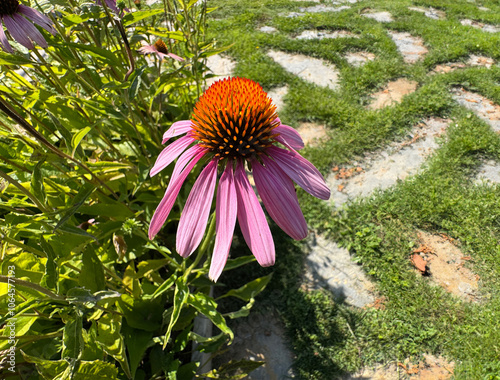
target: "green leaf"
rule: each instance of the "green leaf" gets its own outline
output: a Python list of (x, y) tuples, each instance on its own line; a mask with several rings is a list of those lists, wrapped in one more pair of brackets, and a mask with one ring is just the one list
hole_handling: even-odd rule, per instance
[(123, 370), (128, 378), (132, 378), (128, 361), (125, 352), (125, 346), (123, 337), (120, 332), (122, 321), (122, 316), (115, 314), (104, 314), (98, 322), (97, 342), (101, 345), (105, 352), (110, 355), (119, 362)]
[(231, 296), (239, 298), (244, 301), (249, 301), (253, 298), (265, 288), (269, 282), (272, 276), (272, 274), (265, 276), (254, 280), (237, 289), (233, 289), (228, 292), (222, 296), (217, 299), (219, 299)]
[(129, 13), (124, 16), (122, 20), (124, 26), (129, 26), (139, 21), (149, 17), (163, 13), (165, 11), (162, 9), (156, 9), (152, 10), (142, 11), (138, 11), (131, 13)]
[(152, 297), (153, 299), (157, 297), (167, 291), (175, 282), (177, 278), (177, 276), (175, 273), (166, 280), (157, 288)]
[(232, 341), (234, 337), (232, 330), (228, 327), (224, 318), (217, 310), (217, 303), (210, 297), (202, 293), (195, 294), (190, 294), (187, 302), (201, 313), (208, 318), (224, 333), (228, 335)]
[(89, 245), (83, 252), (82, 263), (82, 269), (78, 281), (80, 286), (84, 287), (88, 289), (93, 293), (106, 288), (104, 272), (103, 266), (96, 254), (93, 246)]
[(226, 264), (224, 268), (224, 272), (229, 270), (234, 269), (252, 262), (256, 261), (255, 256), (253, 255), (246, 255), (248, 256), (244, 256), (233, 259), (229, 259)]
[(130, 209), (126, 207), (124, 203), (116, 202), (112, 200), (108, 199), (108, 203), (95, 203), (91, 205), (84, 205), (80, 207), (79, 212), (83, 214), (105, 217), (109, 217), (113, 218), (117, 220), (125, 220), (133, 217), (134, 213)]
[(128, 353), (132, 377), (135, 377), (135, 374), (141, 360), (150, 344), (151, 342), (152, 344), (153, 332), (148, 332), (130, 327), (125, 323), (122, 327), (122, 332), (125, 339), (126, 348)]
[(107, 63), (116, 66), (120, 66), (122, 63), (111, 51), (97, 47), (97, 46), (90, 44), (87, 45), (69, 42), (65, 42), (65, 45), (55, 45), (53, 46), (64, 47), (68, 46), (76, 49), (84, 51), (93, 57), (101, 59)]
[(137, 300), (128, 295), (123, 294), (118, 302), (118, 307), (126, 319), (129, 326), (146, 331), (154, 331), (160, 328), (162, 319), (163, 306), (160, 301), (160, 299), (156, 300)]
[(235, 361), (232, 360), (222, 365), (219, 369), (215, 370), (215, 369), (207, 373), (200, 375), (201, 378), (205, 377), (211, 379), (215, 379), (238, 380), (243, 379), (248, 377), (248, 374), (266, 363), (262, 361), (245, 360)]
[(67, 221), (78, 209), (80, 207), (84, 204), (87, 199), (93, 192), (96, 189), (95, 186), (89, 183), (85, 183), (80, 189), (72, 201), (72, 206), (67, 210), (63, 216), (59, 221), (54, 229), (55, 232), (58, 229), (67, 222)]
[(59, 360), (55, 361), (40, 359), (40, 358), (28, 355), (21, 350), (22, 355), (27, 362), (35, 364), (38, 372), (44, 379), (49, 380), (59, 379), (59, 375), (65, 372), (69, 365), (67, 361), (63, 360)]
[(87, 134), (91, 129), (91, 127), (87, 127), (74, 134), (71, 140), (72, 151), (71, 156), (74, 157), (74, 154), (79, 145), (81, 141)]
[(31, 178), (31, 188), (33, 193), (38, 200), (42, 203), (46, 203), (46, 197), (42, 174), (41, 173), (41, 167), (44, 163), (44, 159), (38, 162), (35, 166)]
[(114, 380), (118, 379), (118, 369), (113, 364), (98, 360), (89, 362), (87, 361), (81, 361), (76, 372), (73, 373), (72, 379), (77, 380)]
[(82, 321), (82, 317), (81, 313), (77, 312), (77, 314), (74, 318), (69, 320), (64, 327), (62, 352), (61, 357), (64, 358), (78, 359), (83, 351), (84, 345)]
[(181, 277), (176, 280), (176, 286), (174, 294), (174, 303), (172, 312), (169, 324), (165, 335), (164, 346), (165, 347), (170, 337), (172, 329), (178, 319), (180, 314), (183, 307), (186, 303), (190, 295), (189, 290), (184, 277)]
[(42, 279), (42, 284), (46, 285), (49, 289), (56, 289), (59, 276), (58, 268), (56, 260), (56, 255), (51, 245), (44, 240), (43, 235), (40, 239), (40, 244), (43, 250), (47, 257), (47, 260), (45, 264), (45, 273)]
[(8, 54), (9, 53), (0, 52), (0, 65), (28, 65), (28, 64), (32, 65), (36, 65), (36, 63), (18, 55)]
[[(25, 316), (21, 316), (16, 318), (15, 320), (7, 320), (7, 324), (3, 326), (2, 337), (11, 337), (12, 328), (15, 332), (15, 336), (19, 337), (27, 334), (31, 327), (36, 321), (38, 317)], [(7, 339), (2, 339), (0, 342), (0, 351), (7, 349), (11, 345)]]

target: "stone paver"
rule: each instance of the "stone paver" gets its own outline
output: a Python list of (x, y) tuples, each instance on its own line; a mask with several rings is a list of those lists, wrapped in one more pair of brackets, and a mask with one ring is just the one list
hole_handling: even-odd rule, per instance
[(306, 281), (309, 287), (316, 289), (326, 287), (336, 296), (343, 299), (348, 304), (362, 308), (372, 303), (376, 300), (373, 295), (374, 287), (358, 264), (354, 263), (347, 249), (341, 248), (335, 243), (327, 240), (320, 236), (310, 237), (308, 243), (311, 250), (306, 259)]
[(359, 67), (363, 65), (368, 61), (374, 60), (376, 57), (373, 53), (367, 52), (350, 52), (345, 55), (345, 57), (349, 64), (350, 64), (356, 67)]
[(386, 87), (382, 90), (372, 95), (373, 99), (374, 99), (367, 108), (374, 109), (380, 109), (402, 101), (403, 97), (415, 91), (418, 85), (418, 83), (414, 81), (410, 81), (405, 78), (401, 78), (399, 79), (388, 83)]
[(413, 64), (419, 60), (423, 56), (428, 53), (428, 49), (424, 45), (423, 40), (419, 37), (413, 36), (409, 33), (405, 32), (398, 32), (390, 31), (389, 34), (396, 45), (398, 49), (403, 56), (405, 62)]
[(277, 31), (277, 29), (273, 27), (267, 26), (261, 26), (263, 27), (259, 28), (259, 31), (266, 33), (273, 33)]
[(468, 19), (464, 19), (460, 21), (462, 25), (466, 26), (470, 26), (491, 33), (496, 33), (500, 32), (500, 28), (499, 26), (491, 25), (472, 20)]
[(301, 12), (310, 13), (314, 13), (333, 12), (339, 12), (348, 9), (350, 9), (350, 6), (331, 7), (323, 4), (322, 4), (317, 5), (312, 7), (303, 8), (299, 8)]
[(327, 87), (333, 90), (337, 89), (339, 85), (339, 73), (333, 64), (328, 63), (318, 59), (298, 54), (290, 54), (279, 51), (269, 51), (268, 54), (273, 60), (282, 66), (288, 71), (307, 81), (323, 87)]
[(482, 66), (487, 68), (491, 68), (491, 66), (495, 64), (495, 60), (489, 57), (484, 56), (472, 55), (468, 58), (467, 64), (471, 66)]
[(453, 98), (461, 105), (471, 110), (479, 117), (490, 125), (495, 132), (500, 132), (500, 106), (494, 103), (494, 102), (479, 94), (467, 91), (462, 88), (452, 90)]
[(319, 40), (327, 38), (327, 39), (346, 38), (359, 38), (359, 36), (349, 31), (344, 30), (340, 30), (331, 32), (324, 31), (310, 30), (305, 30), (299, 35), (294, 38), (301, 40), (301, 39), (308, 40), (317, 39)]
[(335, 172), (328, 176), (326, 181), (332, 192), (330, 201), (337, 207), (359, 196), (367, 197), (377, 189), (384, 190), (394, 185), (399, 181), (417, 173), (429, 155), (433, 153), (438, 147), (437, 137), (441, 136), (449, 124), (449, 120), (434, 118), (430, 118), (417, 126), (410, 132), (410, 138), (402, 142), (394, 143), (387, 149), (361, 162), (354, 170)]
[(435, 20), (444, 19), (446, 18), (446, 13), (442, 11), (432, 8), (414, 7), (410, 7), (407, 9), (414, 11), (422, 13), (424, 13), (425, 16)]
[(481, 165), (478, 170), (475, 178), (475, 182), (479, 184), (484, 182), (494, 184), (500, 184), (500, 163), (492, 160), (488, 160)]
[(383, 22), (386, 23), (394, 21), (392, 16), (390, 12), (384, 11), (380, 11), (382, 12), (367, 12), (362, 14), (363, 17), (365, 17), (373, 19), (379, 22)]
[(232, 360), (236, 361), (239, 360), (266, 361), (264, 365), (251, 372), (245, 379), (252, 380), (267, 380), (295, 378), (292, 368), (294, 357), (290, 349), (290, 345), (287, 341), (283, 325), (275, 313), (267, 313), (264, 315), (253, 309), (248, 318), (239, 319), (234, 321), (235, 326), (231, 326), (235, 335), (235, 339), (231, 345), (227, 347), (227, 351), (213, 360), (215, 368)]
[(218, 55), (214, 55), (207, 58), (207, 65), (211, 71), (217, 77), (207, 79), (207, 87), (214, 83), (215, 81), (231, 76), (234, 69), (237, 63), (228, 58)]

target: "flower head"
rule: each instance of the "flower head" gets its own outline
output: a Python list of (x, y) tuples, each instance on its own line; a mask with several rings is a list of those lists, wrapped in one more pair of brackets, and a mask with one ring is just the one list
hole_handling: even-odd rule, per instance
[(0, 0), (0, 47), (13, 54), (13, 50), (9, 43), (4, 31), (3, 26), (4, 24), (12, 38), (24, 46), (29, 49), (34, 49), (33, 41), (45, 48), (48, 46), (46, 40), (37, 28), (33, 24), (38, 25), (55, 36), (56, 31), (53, 27), (50, 19), (33, 8), (20, 4), (18, 0)]
[(138, 51), (143, 54), (156, 54), (160, 60), (168, 56), (169, 57), (174, 59), (178, 61), (184, 61), (184, 59), (172, 53), (169, 53), (167, 48), (164, 42), (160, 39), (159, 39), (152, 45), (146, 45), (140, 48), (139, 49)]
[[(123, 13), (124, 10), (128, 12), (129, 12), (129, 9), (125, 7), (123, 9), (119, 9), (117, 6), (117, 4), (116, 0), (104, 0), (107, 7), (112, 10), (115, 14), (120, 16), (121, 17), (123, 16), (124, 12)], [(96, 4), (100, 6), (102, 6), (102, 4), (101, 0), (96, 0)]]
[(197, 179), (189, 195), (180, 218), (177, 234), (176, 248), (181, 256), (187, 257), (198, 247), (205, 232), (220, 167), (222, 174), (218, 182), (216, 201), (216, 236), (209, 276), (214, 282), (219, 277), (227, 260), (237, 219), (245, 241), (261, 266), (273, 266), (275, 259), (274, 242), (264, 213), (257, 197), (248, 180), (245, 167), (251, 168), (257, 190), (269, 215), (288, 235), (297, 240), (304, 239), (309, 231), (299, 205), (293, 181), (309, 193), (321, 199), (329, 199), (330, 191), (319, 171), (295, 150), (303, 148), (302, 139), (293, 128), (282, 124), (270, 99), (260, 85), (250, 80), (236, 77), (215, 82), (200, 98), (196, 105), (191, 119), (177, 122), (164, 134), (163, 143), (167, 142), (171, 137), (185, 135), (164, 148), (149, 174), (153, 176), (170, 164), (178, 157), (167, 190), (152, 218), (148, 237), (153, 238), (160, 230), (172, 208), (183, 183), (194, 166), (203, 159), (208, 162)]

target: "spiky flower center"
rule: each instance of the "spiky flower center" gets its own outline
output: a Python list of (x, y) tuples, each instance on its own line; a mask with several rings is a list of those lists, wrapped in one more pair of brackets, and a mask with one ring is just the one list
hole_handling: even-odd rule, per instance
[(279, 125), (275, 106), (260, 85), (248, 79), (236, 77), (215, 82), (200, 98), (195, 106), (192, 118), (194, 134), (194, 138), (198, 140), (200, 145), (213, 152), (216, 157), (232, 159), (239, 158), (245, 159), (264, 153), (268, 147), (274, 144), (277, 134), (272, 131)]
[(18, 9), (19, 5), (19, 1), (17, 0), (0, 0), (0, 16), (7, 15), (12, 15), (16, 13)]
[(164, 54), (167, 54), (168, 52), (168, 50), (164, 42), (160, 39), (158, 39), (154, 44), (154, 46), (158, 52), (160, 52)]

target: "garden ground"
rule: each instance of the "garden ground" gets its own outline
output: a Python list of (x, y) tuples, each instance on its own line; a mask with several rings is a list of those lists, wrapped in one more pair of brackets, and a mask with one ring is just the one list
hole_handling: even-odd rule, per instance
[[(500, 7), (496, 1), (367, 0), (321, 1), (247, 1), (211, 0), (210, 32), (222, 47), (232, 45), (223, 55), (211, 57), (209, 63), (215, 74), (244, 76), (259, 82), (277, 104), (281, 121), (298, 129), (307, 141), (303, 154), (322, 171), (333, 193), (330, 202), (318, 201), (299, 190), (299, 197), (312, 234), (306, 242), (294, 242), (276, 231), (277, 263), (274, 268), (223, 274), (220, 281), (234, 286), (259, 274), (274, 272), (272, 281), (247, 320), (235, 327), (237, 340), (225, 358), (239, 356), (268, 362), (251, 378), (357, 379), (361, 378), (500, 379), (500, 205), (498, 201), (500, 193)], [(237, 255), (246, 248), (237, 244), (232, 255)], [(281, 355), (272, 355), (269, 344)]]

